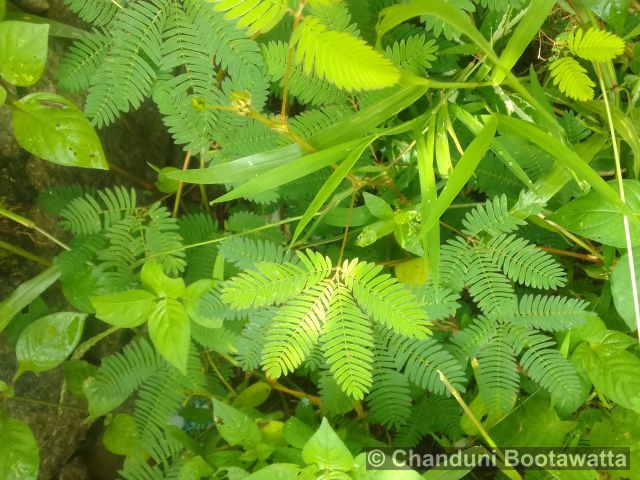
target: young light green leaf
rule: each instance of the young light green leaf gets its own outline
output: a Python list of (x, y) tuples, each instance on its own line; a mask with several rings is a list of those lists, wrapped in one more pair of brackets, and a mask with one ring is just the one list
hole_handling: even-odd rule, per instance
[(570, 32), (567, 40), (570, 51), (575, 55), (581, 58), (598, 62), (606, 62), (620, 55), (624, 50), (625, 45), (623, 40), (613, 33), (597, 29), (593, 27), (585, 31), (580, 29), (575, 32)]
[(222, 12), (226, 12), (225, 17), (231, 20), (238, 20), (238, 27), (246, 27), (249, 35), (265, 33), (274, 28), (287, 12), (288, 4), (286, 0), (259, 0), (258, 2), (246, 0), (216, 0), (215, 5), (215, 9)]
[(157, 297), (153, 294), (145, 290), (131, 290), (93, 297), (91, 298), (91, 302), (96, 311), (96, 317), (105, 322), (121, 328), (134, 328), (146, 322), (151, 313), (154, 309)]
[(145, 262), (141, 270), (140, 279), (143, 285), (157, 294), (157, 295), (175, 299), (182, 296), (185, 291), (185, 284), (183, 278), (171, 278), (165, 274), (161, 264), (153, 259)]
[(39, 469), (39, 449), (34, 437), (29, 427), (22, 421), (3, 416), (0, 416), (0, 477), (4, 480), (37, 480)]
[(6, 81), (17, 86), (30, 86), (36, 83), (43, 73), (47, 58), (48, 38), (49, 25), (45, 24), (38, 24), (19, 21), (5, 21), (0, 24), (0, 76)]
[(302, 457), (307, 464), (313, 464), (317, 465), (319, 469), (330, 471), (349, 471), (353, 466), (353, 458), (348, 449), (331, 427), (327, 419), (323, 418), (322, 422), (320, 427), (306, 443), (302, 451)]
[(84, 324), (87, 315), (74, 312), (61, 312), (45, 316), (29, 325), (21, 334), (16, 345), (16, 354), (19, 365), (19, 371), (18, 375), (27, 371), (39, 372), (52, 369), (64, 361), (78, 344), (83, 332)]
[(214, 421), (220, 435), (225, 441), (231, 445), (239, 445), (245, 448), (251, 448), (257, 446), (261, 440), (261, 434), (259, 429), (255, 422), (248, 416), (236, 409), (216, 399), (213, 399), (213, 405)]
[(580, 101), (587, 101), (593, 99), (595, 84), (587, 74), (586, 69), (577, 61), (572, 57), (563, 57), (553, 61), (549, 66), (549, 70), (553, 79), (553, 84), (558, 86), (559, 90), (571, 98)]
[(61, 96), (46, 92), (38, 92), (26, 96), (13, 103), (12, 108), (13, 129), (16, 139), (22, 148), (36, 156), (59, 165), (108, 170), (108, 165), (99, 139), (95, 131), (82, 112), (70, 101)]
[(321, 79), (325, 78), (337, 86), (348, 91), (373, 90), (388, 87), (396, 84), (400, 78), (400, 73), (396, 66), (382, 54), (375, 50), (364, 41), (347, 32), (340, 32), (332, 31), (316, 17), (306, 16), (303, 22), (294, 32), (291, 38), (291, 45), (295, 47), (295, 61), (303, 66), (304, 71), (308, 74), (312, 72)]
[(148, 321), (148, 329), (150, 338), (159, 353), (170, 363), (175, 366), (184, 374), (186, 373), (191, 334), (190, 329), (189, 318), (183, 305), (177, 300), (169, 298), (159, 300)]
[(48, 268), (39, 274), (23, 283), (12, 292), (4, 301), (0, 302), (0, 332), (2, 332), (12, 319), (17, 314), (34, 300), (60, 277), (60, 271), (59, 267), (54, 265)]
[(0, 106), (4, 105), (6, 98), (7, 93), (5, 88), (0, 85)]
[(292, 246), (305, 228), (324, 204), (331, 194), (333, 193), (353, 167), (364, 151), (370, 144), (373, 140), (373, 137), (353, 149), (325, 182), (307, 208), (296, 228), (291, 240)]

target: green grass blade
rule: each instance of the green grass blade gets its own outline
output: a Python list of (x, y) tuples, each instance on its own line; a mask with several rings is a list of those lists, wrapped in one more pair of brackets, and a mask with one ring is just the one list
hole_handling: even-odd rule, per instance
[(206, 184), (234, 183), (243, 181), (269, 171), (277, 167), (302, 157), (304, 153), (300, 145), (295, 144), (247, 156), (230, 162), (202, 169), (196, 169), (181, 171), (167, 172), (166, 177), (187, 183)]
[(498, 123), (496, 116), (490, 116), (482, 129), (468, 147), (465, 152), (457, 163), (447, 183), (442, 191), (429, 215), (423, 222), (418, 238), (422, 239), (437, 223), (442, 215), (465, 185), (473, 173), (490, 146), (496, 131)]
[[(557, 0), (532, 0), (529, 5), (527, 11), (522, 18), (501, 54), (500, 59), (503, 66), (510, 71), (534, 38), (548, 17)], [(502, 82), (505, 76), (503, 70), (496, 70), (492, 77), (492, 81), (496, 83)]]
[(327, 200), (340, 184), (353, 167), (364, 151), (372, 142), (376, 138), (374, 136), (353, 149), (325, 182), (307, 208), (296, 228), (291, 241), (292, 246), (304, 229), (317, 213)]
[(536, 126), (518, 119), (504, 115), (498, 115), (499, 122), (501, 130), (530, 140), (548, 153), (560, 163), (575, 173), (577, 177), (585, 181), (598, 192), (618, 207), (621, 212), (630, 217), (631, 221), (639, 222), (632, 210), (620, 200), (619, 194), (604, 181), (576, 152)]
[[(360, 144), (364, 139), (357, 139), (334, 146), (330, 148), (309, 154), (293, 160), (270, 170), (244, 183), (233, 190), (222, 196), (217, 198), (214, 203), (224, 202), (236, 199), (249, 194), (254, 194), (269, 190), (303, 177), (328, 166), (341, 160)], [(367, 141), (371, 141), (374, 137), (370, 137)]]
[[(435, 116), (432, 116), (429, 123), (426, 138), (419, 129), (416, 130), (415, 135), (418, 168), (421, 198), (421, 219), (427, 219), (431, 210), (435, 206), (437, 199), (437, 191), (434, 167), (435, 139)], [(425, 235), (422, 241), (424, 256), (431, 270), (432, 278), (435, 285), (439, 284), (440, 235), (439, 224), (436, 223)]]

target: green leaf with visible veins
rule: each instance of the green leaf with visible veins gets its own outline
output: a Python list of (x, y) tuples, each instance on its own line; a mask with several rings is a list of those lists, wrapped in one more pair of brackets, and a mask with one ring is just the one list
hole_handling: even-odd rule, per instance
[(19, 420), (6, 417), (0, 417), (0, 477), (4, 480), (36, 480), (39, 468), (39, 450), (32, 432), (26, 424)]
[(72, 352), (78, 344), (83, 332), (84, 324), (87, 315), (75, 312), (60, 312), (43, 317), (28, 326), (21, 334), (16, 345), (16, 354), (19, 364), (18, 375), (27, 371), (39, 372), (52, 369), (64, 361)]
[(156, 296), (148, 291), (138, 289), (136, 290), (131, 290), (93, 297), (91, 298), (91, 302), (96, 310), (96, 317), (105, 322), (117, 327), (126, 328), (133, 328), (142, 324), (146, 321), (153, 310), (155, 305)]
[(331, 427), (327, 419), (323, 418), (321, 426), (319, 428), (307, 442), (303, 448), (302, 453), (304, 461), (308, 464), (316, 464), (321, 470), (348, 471), (353, 467), (353, 457), (343, 442)]
[[(549, 218), (572, 232), (598, 242), (619, 248), (625, 248), (626, 244), (622, 213), (619, 208), (595, 190), (591, 190), (589, 193), (570, 202), (559, 209)], [(631, 221), (640, 218), (640, 182), (628, 179), (623, 181), (625, 196), (625, 202), (630, 209), (636, 212), (635, 219), (629, 219), (629, 224), (632, 244), (637, 246), (640, 242), (640, 226), (637, 221)], [(617, 182), (613, 181), (608, 184), (617, 190)]]
[(175, 366), (184, 374), (186, 374), (188, 355), (190, 343), (190, 325), (187, 313), (182, 303), (175, 299), (167, 298), (159, 301), (151, 314), (148, 323), (148, 329), (151, 340), (158, 351), (168, 362)]
[(95, 131), (82, 112), (73, 103), (62, 96), (46, 92), (39, 92), (28, 95), (13, 103), (12, 107), (14, 135), (21, 147), (36, 156), (53, 163), (65, 166), (72, 166), (107, 170), (108, 166), (100, 141)]

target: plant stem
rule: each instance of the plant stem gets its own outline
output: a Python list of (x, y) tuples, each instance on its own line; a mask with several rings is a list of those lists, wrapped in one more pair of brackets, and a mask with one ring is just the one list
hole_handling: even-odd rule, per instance
[[(177, 190), (175, 196), (175, 200), (172, 215), (174, 218), (177, 217), (181, 199), (184, 184), (183, 182), (179, 182)], [(188, 169), (191, 156), (191, 152), (192, 151), (188, 150), (185, 156), (182, 167), (183, 171)]]
[(205, 352), (205, 355), (210, 366), (224, 385), (229, 391), (233, 396), (237, 396), (237, 393), (233, 387), (224, 377), (222, 373), (213, 360), (210, 355), (209, 352)]
[(47, 259), (34, 254), (23, 249), (21, 247), (15, 246), (0, 240), (0, 247), (10, 252), (23, 257), (27, 259), (46, 266), (50, 266), (51, 262)]
[(61, 247), (66, 250), (70, 250), (70, 247), (55, 237), (44, 230), (37, 226), (37, 224), (33, 221), (16, 213), (2, 207), (0, 207), (0, 216), (3, 216), (19, 224), (36, 231)]
[(13, 400), (21, 402), (50, 408), (63, 409), (73, 410), (85, 413), (86, 409), (85, 408), (69, 405), (61, 404), (57, 404), (45, 401), (33, 399), (28, 398), (19, 396), (14, 396), (10, 397), (5, 397), (8, 401)]
[(92, 337), (81, 344), (77, 347), (71, 359), (77, 360), (83, 357), (85, 353), (103, 339), (115, 332), (121, 329), (114, 326)]
[[(500, 450), (495, 442), (475, 416), (457, 390), (448, 380), (442, 371), (438, 370), (438, 374), (440, 379), (448, 390), (458, 403), (462, 409), (468, 416), (471, 421), (481, 434), (487, 443), (495, 452), (502, 462), (508, 467), (510, 466), (501, 450)], [(523, 480), (520, 474), (514, 470), (503, 470), (503, 473), (512, 479)]]
[(320, 406), (322, 402), (320, 398), (303, 392), (291, 389), (277, 382), (273, 381), (268, 382), (274, 390), (286, 393), (290, 395), (300, 399), (305, 398), (309, 400), (309, 402), (317, 406)]
[(346, 245), (350, 225), (352, 216), (353, 208), (355, 201), (356, 191), (357, 190), (353, 189), (352, 194), (351, 201), (348, 212), (344, 234), (337, 265), (340, 267), (343, 257)]
[(155, 187), (153, 184), (150, 184), (136, 177), (118, 165), (111, 162), (107, 162), (111, 170), (126, 178), (132, 182), (137, 184), (147, 190), (153, 191)]

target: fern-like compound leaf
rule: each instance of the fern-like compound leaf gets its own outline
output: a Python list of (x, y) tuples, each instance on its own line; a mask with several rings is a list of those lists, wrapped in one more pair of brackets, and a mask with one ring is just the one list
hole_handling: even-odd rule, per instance
[(237, 358), (244, 369), (256, 369), (260, 366), (264, 342), (276, 311), (272, 309), (263, 309), (251, 315), (250, 319), (245, 326), (235, 343), (237, 350)]
[(292, 372), (304, 361), (318, 341), (330, 305), (334, 296), (334, 283), (330, 280), (324, 280), (298, 295), (278, 310), (270, 326), (264, 342), (262, 364), (265, 371), (270, 378), (277, 378)]
[(105, 25), (111, 21), (118, 11), (118, 5), (114, 2), (110, 0), (64, 0), (64, 4), (73, 12), (75, 13), (83, 20), (94, 25), (99, 26)]
[(302, 65), (305, 73), (313, 72), (321, 79), (325, 78), (340, 88), (350, 91), (373, 90), (384, 88), (396, 84), (400, 77), (400, 73), (391, 61), (376, 51), (363, 41), (348, 33), (331, 31), (316, 18), (308, 16), (295, 32), (292, 38), (292, 44), (296, 47), (295, 58), (296, 63)]
[[(289, 64), (288, 93), (301, 103), (315, 106), (335, 104), (343, 104), (347, 99), (347, 94), (328, 81), (304, 71), (302, 66), (298, 64)], [(282, 90), (287, 69), (287, 63), (289, 52), (289, 48), (287, 44), (280, 42), (271, 42), (263, 47), (263, 53), (271, 81), (276, 83)]]
[(452, 341), (457, 347), (460, 353), (459, 356), (464, 358), (465, 362), (470, 358), (477, 356), (481, 349), (491, 341), (496, 336), (498, 329), (498, 325), (494, 318), (490, 318), (483, 316), (479, 316), (469, 325), (452, 337)]
[(474, 248), (471, 253), (471, 264), (466, 278), (466, 282), (469, 292), (477, 303), (479, 308), (487, 315), (504, 311), (514, 311), (516, 299), (512, 283), (510, 282), (493, 262), (491, 257), (483, 251), (478, 248)]
[(281, 246), (269, 241), (244, 237), (233, 237), (220, 242), (218, 248), (219, 252), (224, 256), (225, 260), (231, 262), (239, 268), (244, 269), (252, 268), (258, 262), (287, 263), (298, 263), (298, 257), (292, 255), (290, 251), (286, 250)]
[(60, 64), (58, 74), (58, 84), (61, 89), (68, 92), (77, 92), (85, 90), (90, 84), (91, 79), (105, 59), (107, 55), (111, 39), (110, 35), (99, 31), (95, 31), (90, 33), (86, 33), (80, 38), (74, 42), (64, 56)]
[(476, 358), (478, 366), (478, 374), (477, 378), (480, 395), (489, 411), (498, 415), (509, 412), (515, 404), (520, 387), (520, 383), (513, 346), (508, 333), (502, 328), (479, 352)]
[(580, 65), (573, 57), (563, 57), (552, 62), (549, 68), (554, 84), (558, 86), (561, 92), (574, 99), (581, 101), (593, 100), (595, 83), (588, 76), (585, 68)]
[(434, 39), (426, 40), (425, 35), (414, 35), (393, 44), (387, 47), (385, 53), (386, 57), (393, 61), (395, 65), (407, 71), (416, 75), (424, 75), (431, 66), (431, 62), (436, 60), (435, 52), (438, 50)]
[(99, 233), (113, 224), (132, 214), (136, 207), (137, 199), (135, 189), (128, 190), (122, 187), (116, 187), (112, 189), (106, 189), (98, 191), (97, 198), (89, 194), (71, 200), (60, 214), (62, 218), (61, 226), (75, 235), (87, 235)]
[(410, 381), (432, 392), (440, 394), (450, 394), (440, 379), (438, 371), (442, 372), (453, 386), (460, 391), (465, 392), (466, 377), (464, 371), (458, 362), (449, 351), (445, 350), (440, 343), (432, 339), (420, 340), (395, 336), (389, 336), (388, 350), (395, 360), (396, 367), (404, 373)]
[(504, 233), (509, 233), (515, 230), (520, 226), (526, 224), (522, 219), (510, 215), (506, 195), (502, 195), (486, 201), (484, 205), (481, 205), (468, 212), (463, 220), (464, 229), (463, 233), (470, 236), (476, 236), (482, 232), (495, 236)]
[(511, 279), (524, 285), (536, 288), (553, 289), (563, 286), (566, 280), (565, 273), (561, 266), (547, 253), (538, 249), (526, 240), (504, 234), (492, 239), (481, 247), (490, 257), (495, 264)]
[(259, 307), (274, 304), (280, 304), (303, 291), (309, 284), (310, 275), (305, 269), (295, 265), (268, 263), (256, 263), (256, 270), (244, 271), (226, 283), (222, 295), (222, 299), (234, 308), (248, 308), (252, 306)]
[(508, 330), (514, 339), (522, 348), (526, 349), (520, 360), (522, 367), (527, 370), (528, 374), (531, 378), (557, 398), (572, 398), (579, 394), (581, 390), (579, 378), (573, 364), (563, 357), (556, 347), (555, 342), (544, 335), (523, 327), (513, 327)]
[(373, 342), (371, 326), (368, 318), (358, 307), (347, 288), (341, 284), (337, 283), (331, 303), (326, 315), (326, 322), (322, 332), (321, 341), (324, 355), (336, 382), (346, 394), (356, 399), (363, 399), (365, 394), (370, 391), (372, 384)]
[(568, 37), (568, 45), (571, 53), (581, 58), (598, 62), (606, 62), (620, 55), (624, 50), (625, 45), (623, 40), (615, 34), (592, 27), (585, 31), (581, 29), (570, 33)]
[(519, 325), (550, 331), (558, 331), (567, 330), (584, 324), (594, 313), (586, 310), (588, 305), (584, 300), (559, 296), (533, 295), (529, 294), (524, 296), (519, 300), (516, 312), (505, 314), (505, 319)]
[(287, 263), (283, 264), (260, 262), (255, 265), (256, 270), (247, 270), (227, 282), (222, 294), (222, 299), (234, 308), (248, 308), (252, 306), (258, 307), (274, 304), (281, 304), (306, 289), (310, 288), (328, 276), (332, 269), (331, 262), (329, 258), (315, 252), (308, 251), (304, 253), (298, 252), (300, 264)]
[(458, 237), (449, 241), (441, 246), (440, 271), (440, 280), (442, 284), (448, 287), (453, 291), (458, 292), (463, 288), (471, 263), (470, 249), (468, 244), (462, 239)]
[(93, 418), (104, 415), (117, 407), (129, 397), (148, 377), (160, 369), (165, 363), (148, 342), (143, 340), (127, 345), (121, 352), (108, 357), (104, 360), (94, 376), (88, 379), (83, 388), (89, 403), (89, 412)]
[(322, 402), (321, 406), (323, 414), (328, 415), (339, 415), (344, 414), (352, 410), (354, 405), (354, 399), (346, 394), (336, 382), (330, 371), (326, 368), (321, 371), (318, 386)]
[(285, 0), (218, 0), (215, 5), (216, 10), (222, 12), (226, 12), (225, 16), (230, 20), (237, 20), (237, 25), (242, 28), (246, 28), (249, 35), (253, 35), (257, 33), (265, 33), (274, 28), (286, 13), (289, 3)]
[(411, 404), (410, 387), (406, 376), (397, 371), (393, 357), (384, 348), (376, 348), (373, 369), (373, 378), (372, 389), (366, 399), (370, 410), (372, 421), (391, 427), (403, 425), (411, 413)]
[(114, 39), (105, 62), (98, 69), (93, 78), (85, 106), (85, 113), (96, 126), (101, 127), (112, 123), (120, 113), (129, 111), (130, 107), (138, 108), (151, 91), (153, 82), (156, 77), (156, 67), (160, 64), (162, 37), (162, 32), (167, 15), (169, 1), (165, 0), (150, 0), (134, 3), (120, 11), (110, 26), (113, 30)]
[(343, 270), (345, 283), (353, 292), (354, 297), (365, 312), (378, 322), (401, 334), (418, 338), (424, 338), (431, 332), (428, 328), (430, 322), (427, 318), (426, 311), (414, 294), (401, 283), (388, 274), (380, 274), (382, 267), (371, 263), (354, 261), (344, 263)]

